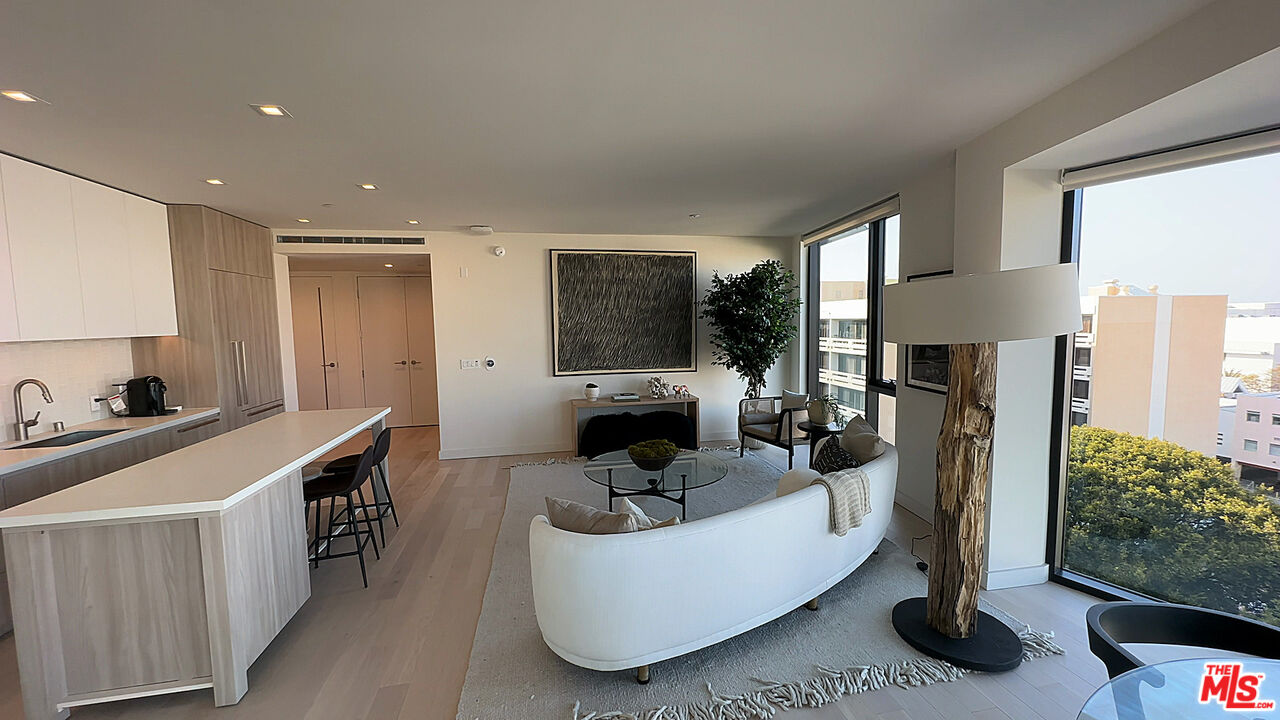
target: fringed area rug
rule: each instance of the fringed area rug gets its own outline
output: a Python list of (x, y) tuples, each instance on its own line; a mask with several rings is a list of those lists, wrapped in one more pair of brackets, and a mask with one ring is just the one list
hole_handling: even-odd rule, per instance
[[(605, 507), (606, 490), (583, 477), (581, 462), (513, 466), (509, 492), (457, 715), (458, 720), (535, 719), (568, 720), (745, 720), (771, 717), (784, 709), (821, 706), (847, 695), (894, 685), (910, 687), (957, 679), (967, 672), (920, 654), (901, 641), (890, 625), (890, 611), (898, 600), (926, 593), (926, 579), (912, 556), (887, 541), (859, 569), (822, 595), (818, 613), (800, 608), (769, 623), (711, 647), (653, 665), (650, 685), (638, 685), (633, 671), (597, 672), (570, 665), (543, 644), (534, 615), (528, 554), (528, 524), (533, 515), (545, 514), (544, 496), (549, 495)], [(746, 505), (774, 491), (779, 471), (759, 459), (716, 450), (730, 465), (729, 475), (721, 482), (689, 492), (689, 521)], [(1049, 634), (1035, 632), (985, 602), (982, 607), (1021, 632), (1026, 659), (1062, 653)], [(639, 498), (647, 513), (663, 519), (675, 513), (678, 506), (653, 498)], [(654, 587), (655, 599), (680, 613), (680, 590)], [(601, 587), (600, 602), (608, 602), (609, 589)], [(761, 565), (758, 573), (767, 578), (771, 568)]]

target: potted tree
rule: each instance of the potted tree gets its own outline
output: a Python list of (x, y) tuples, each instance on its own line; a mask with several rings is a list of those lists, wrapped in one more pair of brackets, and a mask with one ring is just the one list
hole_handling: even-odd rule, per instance
[(710, 287), (702, 302), (701, 317), (708, 321), (711, 331), (710, 340), (713, 347), (713, 364), (720, 365), (738, 373), (747, 383), (746, 398), (759, 398), (765, 385), (765, 374), (787, 348), (796, 334), (796, 318), (800, 305), (795, 275), (776, 260), (764, 260), (745, 273), (721, 276), (714, 272)]

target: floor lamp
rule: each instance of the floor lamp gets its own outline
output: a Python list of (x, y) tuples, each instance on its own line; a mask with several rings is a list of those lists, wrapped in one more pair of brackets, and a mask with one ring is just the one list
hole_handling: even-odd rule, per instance
[[(950, 345), (950, 363), (945, 415), (937, 443), (937, 481), (933, 536), (927, 597), (906, 599), (895, 606), (891, 621), (901, 637), (919, 651), (966, 669), (994, 672), (1014, 669), (1022, 660), (1022, 645), (1016, 633), (1002, 622), (977, 608), (983, 557), (986, 499), (996, 400), (996, 342), (1047, 337), (1075, 332), (1081, 329), (1077, 267), (1073, 264), (1059, 264), (973, 275), (944, 277), (886, 286), (883, 292), (883, 333), (885, 342)], [(1045, 477), (1027, 478), (1028, 482), (1045, 482)]]

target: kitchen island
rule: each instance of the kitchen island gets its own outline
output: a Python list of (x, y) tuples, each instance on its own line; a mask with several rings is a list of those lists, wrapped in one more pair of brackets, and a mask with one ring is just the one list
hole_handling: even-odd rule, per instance
[(0, 512), (24, 705), (28, 720), (66, 717), (72, 706), (211, 687), (218, 706), (237, 703), (247, 691), (247, 669), (310, 595), (300, 468), (362, 431), (383, 429), (388, 407), (285, 413)]

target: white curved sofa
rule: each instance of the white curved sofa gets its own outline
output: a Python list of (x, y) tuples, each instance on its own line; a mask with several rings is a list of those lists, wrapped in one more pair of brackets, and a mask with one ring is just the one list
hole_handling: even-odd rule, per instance
[(641, 681), (647, 680), (647, 665), (703, 648), (764, 624), (810, 601), (851, 573), (876, 549), (887, 528), (892, 511), (898, 460), (895, 447), (887, 445), (884, 455), (861, 467), (869, 474), (873, 511), (843, 538), (831, 532), (828, 492), (818, 485), (723, 514), (670, 527), (625, 534), (592, 535), (569, 532), (552, 527), (544, 516), (535, 516), (530, 527), (530, 551), (535, 614), (545, 643), (558, 655), (574, 665), (601, 671), (641, 668)]

